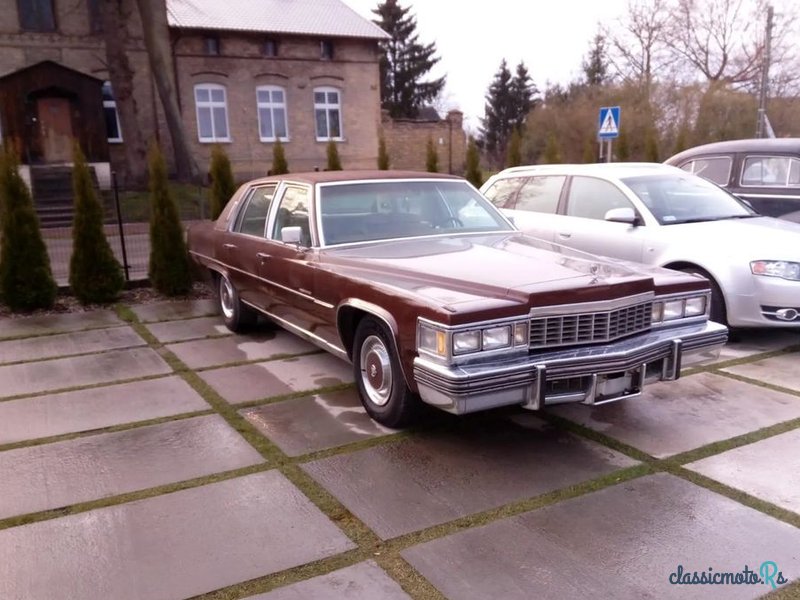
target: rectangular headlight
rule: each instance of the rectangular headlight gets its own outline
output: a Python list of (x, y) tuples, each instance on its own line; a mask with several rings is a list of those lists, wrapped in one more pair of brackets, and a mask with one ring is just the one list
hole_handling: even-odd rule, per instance
[(467, 331), (455, 333), (453, 336), (453, 354), (463, 354), (473, 352), (480, 350), (481, 344), (481, 333), (478, 329), (474, 331)]
[(666, 321), (683, 318), (684, 302), (683, 298), (678, 300), (673, 300), (665, 302), (664, 305), (663, 319)]
[(706, 311), (706, 299), (705, 295), (700, 297), (694, 297), (686, 299), (685, 304), (685, 312), (684, 310), (685, 317), (702, 316)]
[(500, 326), (482, 330), (482, 346), (483, 350), (489, 350), (510, 347), (511, 345), (511, 326)]
[(446, 337), (446, 333), (433, 327), (423, 324), (419, 324), (419, 349), (427, 351), (440, 356), (446, 356), (447, 352)]

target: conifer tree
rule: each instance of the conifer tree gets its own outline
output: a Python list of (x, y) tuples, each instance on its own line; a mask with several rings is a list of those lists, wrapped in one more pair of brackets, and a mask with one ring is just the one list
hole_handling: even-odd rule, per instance
[(597, 142), (592, 138), (587, 138), (584, 145), (583, 154), (583, 162), (586, 164), (593, 163), (597, 162)]
[(506, 167), (514, 167), (522, 164), (521, 151), (521, 142), (522, 142), (519, 130), (514, 129), (511, 135), (508, 148), (506, 163)]
[(645, 140), (645, 161), (650, 162), (660, 162), (657, 133), (653, 127), (647, 129)]
[(269, 172), (273, 175), (280, 175), (289, 173), (288, 164), (285, 155), (284, 148), (279, 138), (274, 141), (272, 151), (273, 153), (272, 168)]
[(435, 55), (436, 51), (435, 43), (421, 44), (418, 39), (416, 17), (410, 13), (410, 8), (400, 6), (397, 0), (384, 0), (372, 12), (379, 18), (373, 21), (391, 36), (390, 40), (380, 42), (382, 53), (380, 60), (381, 98), (382, 108), (386, 109), (392, 117), (413, 118), (417, 116), (420, 107), (436, 98), (445, 85), (445, 77), (424, 81), (424, 77), (439, 60)]
[(210, 192), (211, 220), (217, 219), (236, 190), (231, 164), (229, 159), (224, 149), (219, 145), (215, 145), (212, 150), (210, 167), (211, 187)]
[(479, 188), (483, 183), (482, 174), (480, 170), (480, 156), (478, 148), (474, 138), (470, 135), (466, 155), (466, 168), (465, 177), (474, 187)]
[(164, 158), (157, 144), (153, 143), (150, 148), (148, 159), (149, 167), (149, 186), (151, 203), (149, 276), (153, 287), (158, 291), (168, 296), (186, 295), (191, 287), (190, 263), (178, 214), (169, 186)]
[(543, 157), (543, 162), (546, 164), (557, 164), (562, 162), (558, 141), (556, 135), (551, 131), (548, 135), (545, 149)]
[(342, 170), (342, 166), (337, 147), (336, 143), (332, 140), (329, 140), (327, 147), (327, 165), (326, 170), (331, 171), (338, 171)]
[(630, 160), (630, 148), (627, 134), (622, 130), (615, 142), (611, 142), (616, 146), (616, 160), (620, 162), (625, 162)]
[(74, 203), (74, 216), (72, 233), (73, 245), (69, 268), (69, 281), (72, 292), (82, 304), (97, 303), (107, 303), (116, 299), (125, 284), (121, 266), (113, 252), (103, 229), (103, 210), (95, 192), (88, 165), (79, 145), (75, 143), (73, 150), (73, 166), (72, 180)]
[(0, 155), (0, 203), (2, 218), (2, 240), (0, 244), (0, 299), (13, 311), (26, 311), (51, 308), (55, 301), (57, 287), (51, 271), (50, 262), (30, 193), (25, 182), (19, 174), (17, 158), (11, 149)]
[(438, 172), (438, 154), (432, 138), (428, 137), (426, 148), (426, 168), (427, 172)]
[(379, 170), (388, 170), (390, 167), (390, 160), (389, 155), (387, 151), (385, 139), (382, 133), (379, 137), (379, 142), (377, 164)]

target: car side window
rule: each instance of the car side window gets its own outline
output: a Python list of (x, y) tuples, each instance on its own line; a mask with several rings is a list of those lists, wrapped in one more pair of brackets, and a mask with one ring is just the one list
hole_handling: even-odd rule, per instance
[(267, 218), (276, 187), (276, 185), (270, 185), (253, 188), (249, 193), (242, 208), (239, 212), (232, 231), (255, 236), (265, 237), (266, 223)]
[(732, 157), (728, 156), (700, 158), (685, 163), (680, 167), (685, 171), (695, 174), (722, 186), (729, 184), (732, 164)]
[(489, 188), (484, 192), (484, 196), (490, 200), (497, 208), (514, 208), (514, 200), (517, 191), (527, 178), (520, 177), (511, 177), (498, 180)]
[(785, 156), (775, 156), (771, 157), (763, 156), (750, 156), (745, 158), (742, 175), (742, 186), (785, 187), (800, 185), (800, 160)]
[(275, 219), (271, 237), (276, 240), (281, 241), (281, 230), (286, 227), (301, 227), (300, 243), (304, 246), (311, 246), (311, 241), (309, 211), (310, 201), (310, 191), (307, 187), (288, 186), (280, 200)]
[(612, 183), (597, 178), (574, 176), (571, 181), (567, 204), (567, 215), (600, 220), (604, 220), (607, 212), (612, 209), (619, 208), (629, 208), (636, 210), (626, 196)]
[(566, 180), (566, 176), (536, 176), (528, 179), (518, 193), (515, 209), (546, 213), (556, 213), (562, 189)]

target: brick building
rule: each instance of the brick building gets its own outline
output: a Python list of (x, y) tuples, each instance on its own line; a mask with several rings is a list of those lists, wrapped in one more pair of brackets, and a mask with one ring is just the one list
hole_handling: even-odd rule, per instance
[[(281, 138), (292, 171), (324, 168), (327, 141), (336, 140), (344, 168), (375, 168), (380, 124), (379, 55), (378, 41), (389, 36), (338, 0), (164, 0), (173, 51), (172, 63), (184, 123), (200, 170), (206, 169), (213, 143), (224, 145), (239, 179), (265, 174), (271, 163), (273, 142)], [(124, 171), (125, 130), (132, 125), (120, 121), (109, 80), (98, 0), (0, 0), (0, 138), (16, 147), (25, 166), (69, 163), (72, 139), (78, 139), (103, 184), (110, 169)], [(128, 56), (134, 72), (134, 90), (139, 112), (140, 127), (146, 139), (157, 138), (168, 150), (169, 136), (142, 40), (142, 25), (135, 10), (130, 10)]]
[(467, 137), (463, 129), (463, 113), (457, 110), (450, 110), (443, 119), (433, 107), (424, 107), (416, 119), (392, 119), (386, 111), (382, 111), (381, 125), (391, 163), (392, 169), (426, 170), (426, 150), (428, 139), (432, 140), (437, 151), (439, 171), (461, 175), (465, 170)]

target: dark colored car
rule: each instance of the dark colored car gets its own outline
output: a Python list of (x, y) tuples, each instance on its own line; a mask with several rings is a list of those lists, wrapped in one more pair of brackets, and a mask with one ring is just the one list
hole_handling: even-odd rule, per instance
[(306, 173), (270, 177), (249, 182), (238, 190), (217, 221), (194, 225), (187, 236), (192, 257), (215, 283), (224, 321), (234, 332), (253, 322), (258, 313), (351, 363), (362, 403), (372, 418), (388, 427), (404, 426), (419, 414), (420, 400), (447, 411), (460, 414), (511, 404), (533, 409), (564, 402), (598, 404), (638, 395), (646, 382), (679, 378), (682, 366), (714, 357), (727, 339), (727, 328), (707, 320), (710, 290), (706, 279), (673, 271), (604, 260), (523, 235), (463, 178), (400, 171)]
[(800, 138), (763, 138), (718, 142), (692, 148), (675, 155), (664, 162), (710, 180), (745, 200), (760, 214), (800, 222)]

